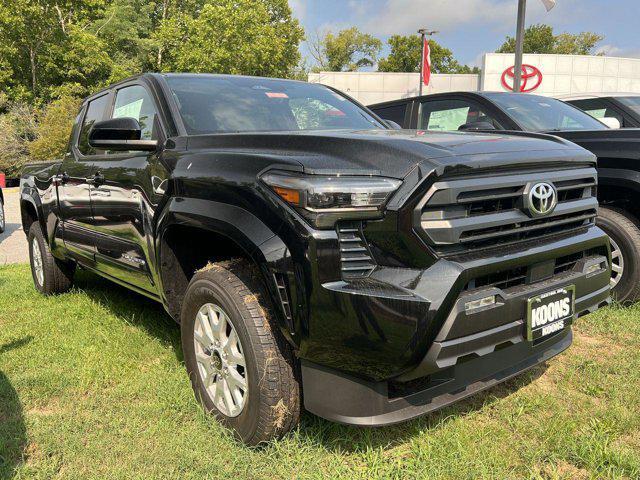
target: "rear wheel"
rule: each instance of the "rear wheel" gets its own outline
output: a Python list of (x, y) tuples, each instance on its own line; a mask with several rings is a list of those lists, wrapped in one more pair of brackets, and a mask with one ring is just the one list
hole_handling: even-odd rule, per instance
[(248, 263), (241, 259), (212, 266), (194, 275), (185, 294), (181, 315), (181, 335), (185, 362), (195, 393), (207, 411), (212, 413), (226, 426), (232, 429), (241, 440), (249, 445), (256, 445), (282, 436), (297, 424), (300, 412), (300, 391), (295, 362), (291, 349), (272, 320), (272, 316), (257, 273)]
[(600, 207), (597, 222), (598, 226), (610, 237), (612, 253), (612, 271), (611, 284), (613, 297), (620, 302), (629, 303), (640, 299), (640, 232), (637, 219), (624, 210), (612, 207)]
[(45, 295), (49, 295), (63, 293), (67, 291), (71, 288), (76, 265), (72, 263), (66, 263), (54, 257), (51, 253), (48, 244), (37, 221), (32, 223), (29, 232), (28, 239), (31, 269), (35, 287), (39, 291)]

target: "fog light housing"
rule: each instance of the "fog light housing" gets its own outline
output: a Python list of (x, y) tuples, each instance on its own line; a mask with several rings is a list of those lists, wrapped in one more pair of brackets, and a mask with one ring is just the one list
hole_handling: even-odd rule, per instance
[(484, 297), (479, 299), (470, 301), (465, 303), (465, 311), (468, 312), (482, 308), (492, 306), (496, 304), (496, 298), (495, 294), (490, 296)]
[(606, 270), (606, 264), (604, 263), (597, 263), (590, 265), (586, 268), (585, 273), (587, 277), (590, 277), (600, 273)]

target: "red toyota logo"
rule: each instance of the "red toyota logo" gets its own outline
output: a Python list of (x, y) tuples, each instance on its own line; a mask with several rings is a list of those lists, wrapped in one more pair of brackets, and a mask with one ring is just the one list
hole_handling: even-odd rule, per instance
[[(520, 90), (520, 92), (525, 93), (533, 91), (537, 89), (541, 85), (543, 78), (541, 71), (537, 67), (523, 63), (522, 68), (522, 80)], [(504, 71), (501, 79), (503, 87), (509, 91), (513, 91), (513, 86), (515, 74), (514, 71), (516, 68), (512, 66)]]

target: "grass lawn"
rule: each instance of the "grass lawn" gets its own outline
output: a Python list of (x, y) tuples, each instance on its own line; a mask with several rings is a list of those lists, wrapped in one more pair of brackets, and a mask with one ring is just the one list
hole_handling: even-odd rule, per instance
[(304, 414), (299, 429), (283, 440), (253, 451), (242, 446), (202, 411), (194, 399), (182, 362), (178, 329), (159, 305), (86, 273), (79, 274), (76, 288), (71, 293), (52, 298), (41, 297), (34, 290), (27, 265), (0, 268), (0, 478), (345, 478), (568, 478), (640, 478), (640, 307), (607, 309), (578, 321), (574, 345), (566, 353), (512, 381), (442, 411), (402, 425), (381, 429), (364, 429), (341, 426)]

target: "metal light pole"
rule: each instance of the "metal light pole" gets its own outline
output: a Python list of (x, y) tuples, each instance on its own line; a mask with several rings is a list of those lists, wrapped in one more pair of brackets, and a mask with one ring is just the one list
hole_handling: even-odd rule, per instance
[(515, 54), (514, 79), (513, 92), (519, 93), (520, 92), (522, 77), (523, 50), (525, 27), (526, 5), (526, 0), (519, 0), (518, 6), (516, 39)]
[(421, 57), (420, 64), (419, 87), (419, 96), (422, 96), (423, 90), (423, 82), (424, 60), (424, 49), (426, 36), (431, 36), (439, 32), (437, 31), (430, 31), (424, 28), (417, 31), (421, 36)]

